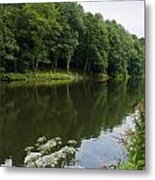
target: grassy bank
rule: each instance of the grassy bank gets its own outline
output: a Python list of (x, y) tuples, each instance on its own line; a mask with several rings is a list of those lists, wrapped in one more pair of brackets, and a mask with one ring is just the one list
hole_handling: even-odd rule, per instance
[(87, 76), (83, 74), (76, 73), (70, 72), (62, 72), (64, 71), (56, 72), (52, 71), (44, 72), (39, 72), (40, 71), (33, 73), (34, 72), (22, 73), (1, 73), (0, 76), (0, 80), (3, 81), (36, 81), (53, 80), (81, 80), (87, 78)]
[(48, 81), (52, 80), (67, 81), (77, 81), (81, 80), (92, 79), (96, 81), (106, 81), (108, 78), (108, 76), (104, 74), (101, 74), (89, 75), (82, 73), (73, 72), (61, 71), (56, 72), (52, 71), (44, 72), (39, 72), (40, 71), (33, 73), (34, 72), (22, 73), (1, 73), (0, 76), (0, 80), (2, 81), (6, 81), (10, 82), (17, 81), (23, 82), (28, 81), (28, 82), (39, 81)]
[(145, 168), (145, 128), (144, 107), (143, 102), (141, 105), (140, 103), (138, 110), (139, 108), (139, 116), (135, 121), (136, 125), (135, 126), (135, 131), (128, 132), (124, 140), (126, 148), (127, 148), (128, 152), (128, 158), (126, 162), (118, 168), (120, 169), (127, 170), (144, 170)]

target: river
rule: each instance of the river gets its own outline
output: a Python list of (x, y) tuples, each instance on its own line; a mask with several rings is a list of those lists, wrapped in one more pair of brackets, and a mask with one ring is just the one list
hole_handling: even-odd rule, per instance
[(110, 81), (102, 83), (101, 82), (87, 81), (62, 84), (56, 84), (52, 83), (52, 85), (37, 83), (25, 83), (16, 85), (16, 83), (0, 83), (1, 108), (0, 131), (1, 135), (0, 148), (0, 164), (4, 164), (5, 160), (11, 159), (13, 166), (23, 166), (25, 154), (24, 149), (28, 146), (35, 144), (37, 138), (41, 136), (45, 136), (49, 139), (57, 137), (61, 137), (64, 143), (71, 138), (78, 142), (78, 149), (76, 153), (76, 167), (93, 168), (101, 168), (106, 165), (110, 165), (119, 161), (124, 161), (126, 157), (126, 151), (115, 137), (120, 135), (127, 128), (133, 126), (133, 120), (130, 115), (134, 112), (136, 106), (144, 96), (144, 84), (143, 80), (131, 80), (123, 82)]

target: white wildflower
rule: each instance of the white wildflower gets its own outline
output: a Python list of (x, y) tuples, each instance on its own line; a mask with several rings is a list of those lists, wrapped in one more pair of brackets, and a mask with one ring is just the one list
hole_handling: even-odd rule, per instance
[(77, 141), (73, 140), (69, 140), (67, 143), (70, 145), (76, 145), (77, 143)]
[(26, 167), (30, 167), (31, 168), (36, 167), (35, 163), (33, 162), (28, 162), (26, 165)]
[(60, 137), (56, 137), (55, 140), (57, 141), (61, 141), (61, 138)]
[(55, 167), (55, 163), (54, 165), (52, 162), (51, 167)]
[(32, 146), (31, 146), (26, 147), (24, 150), (28, 153), (29, 151), (30, 153), (33, 148)]
[(24, 160), (25, 165), (26, 164), (30, 162), (34, 162), (36, 160), (41, 156), (41, 153), (36, 152), (32, 152), (26, 156)]
[(37, 140), (38, 143), (44, 143), (47, 139), (44, 135), (43, 137), (39, 137)]
[[(73, 157), (76, 151), (76, 149), (71, 146), (77, 144), (78, 143), (74, 140), (72, 140), (68, 141), (68, 146), (67, 146), (60, 148), (58, 145), (62, 144), (61, 139), (60, 137), (55, 137), (57, 138), (53, 139), (47, 141), (46, 138), (47, 137), (41, 137), (37, 139), (38, 145), (37, 150), (39, 150), (39, 152), (30, 152), (25, 158), (24, 163), (25, 163), (27, 167), (58, 167), (63, 165), (64, 168), (64, 164), (71, 160)], [(30, 148), (26, 150), (30, 151), (32, 149)], [(56, 150), (57, 148), (57, 152)]]

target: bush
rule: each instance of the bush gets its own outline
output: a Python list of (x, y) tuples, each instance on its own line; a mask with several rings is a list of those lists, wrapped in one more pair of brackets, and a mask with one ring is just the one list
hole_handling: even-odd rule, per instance
[(128, 151), (128, 157), (127, 162), (123, 165), (120, 166), (119, 169), (132, 170), (144, 170), (145, 168), (145, 126), (144, 105), (140, 104), (142, 105), (139, 105), (139, 116), (136, 120), (135, 131), (132, 131), (126, 138), (124, 142), (126, 142), (126, 144), (125, 145)]

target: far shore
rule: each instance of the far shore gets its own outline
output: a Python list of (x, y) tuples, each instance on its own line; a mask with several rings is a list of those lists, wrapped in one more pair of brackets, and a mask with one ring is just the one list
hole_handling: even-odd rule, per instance
[(77, 72), (73, 72), (69, 71), (70, 72), (64, 71), (39, 71), (35, 72), (19, 73), (1, 73), (0, 75), (0, 79), (1, 81), (10, 82), (18, 81), (21, 82), (27, 82), (44, 81), (77, 81), (91, 79), (98, 81), (105, 81), (109, 79), (108, 75), (100, 73), (98, 74), (90, 75), (82, 73)]

